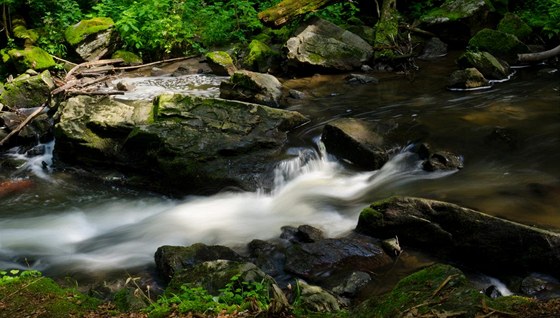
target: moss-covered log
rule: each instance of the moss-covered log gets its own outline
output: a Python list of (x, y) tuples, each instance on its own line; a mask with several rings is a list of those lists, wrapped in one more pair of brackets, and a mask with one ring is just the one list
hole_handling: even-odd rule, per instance
[(319, 9), (329, 4), (340, 2), (340, 0), (284, 0), (276, 5), (259, 13), (258, 16), (264, 23), (279, 26), (286, 24), (287, 22), (296, 17)]

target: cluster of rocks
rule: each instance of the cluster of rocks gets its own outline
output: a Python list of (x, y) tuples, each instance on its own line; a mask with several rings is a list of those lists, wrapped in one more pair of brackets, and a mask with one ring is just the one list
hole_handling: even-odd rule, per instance
[[(532, 271), (557, 275), (560, 256), (560, 234), (493, 217), (486, 214), (449, 203), (410, 197), (395, 197), (373, 203), (362, 211), (356, 229), (343, 237), (328, 238), (318, 229), (305, 224), (297, 227), (285, 226), (279, 238), (266, 241), (253, 240), (239, 253), (225, 246), (210, 246), (199, 243), (188, 246), (161, 246), (155, 253), (156, 269), (166, 283), (166, 293), (176, 292), (184, 285), (203, 287), (212, 295), (218, 295), (234, 275), (248, 282), (259, 282), (267, 286), (279, 313), (288, 310), (297, 299), (298, 306), (314, 312), (326, 312), (349, 309), (355, 317), (377, 317), (396, 316), (416, 306), (426, 306), (423, 311), (464, 311), (470, 317), (484, 310), (477, 305), (482, 302), (502, 304), (512, 312), (518, 311), (517, 306), (530, 304), (530, 297), (555, 297), (560, 286), (554, 278), (541, 274), (526, 274)], [(426, 268), (399, 282), (393, 292), (381, 297), (362, 292), (375, 285), (377, 276), (385, 274), (402, 258), (406, 258), (409, 249), (419, 249), (435, 258), (461, 264), (471, 272), (491, 273), (511, 282), (510, 287), (518, 296), (503, 297), (492, 283), (481, 284), (472, 282), (458, 269), (447, 265), (437, 264)], [(422, 305), (425, 300), (430, 298), (439, 300)]]

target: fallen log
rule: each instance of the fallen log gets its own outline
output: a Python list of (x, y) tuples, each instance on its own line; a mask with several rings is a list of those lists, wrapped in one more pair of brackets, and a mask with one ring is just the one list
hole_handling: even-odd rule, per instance
[(332, 3), (340, 2), (340, 0), (285, 0), (272, 7), (258, 13), (258, 18), (266, 24), (271, 24), (277, 26), (281, 26), (285, 24), (296, 17), (312, 12)]
[(518, 61), (521, 62), (536, 62), (545, 60), (560, 54), (560, 45), (558, 45), (558, 46), (550, 50), (534, 53), (532, 53), (518, 54)]
[(98, 66), (110, 64), (114, 64), (123, 62), (123, 59), (108, 59), (106, 60), (100, 60), (96, 61), (86, 62), (79, 64), (74, 67), (66, 74), (65, 79), (66, 82), (70, 80), (72, 78), (73, 74), (77, 72), (80, 68), (90, 68), (94, 66)]

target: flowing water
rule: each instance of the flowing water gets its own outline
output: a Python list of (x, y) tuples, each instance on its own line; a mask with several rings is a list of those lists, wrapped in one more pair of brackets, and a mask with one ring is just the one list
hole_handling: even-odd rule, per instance
[[(35, 183), (32, 187), (0, 198), (0, 267), (35, 268), (55, 274), (82, 272), (100, 272), (151, 266), (156, 248), (163, 245), (185, 245), (197, 242), (240, 246), (255, 238), (264, 239), (278, 237), (282, 226), (308, 224), (321, 228), (330, 236), (340, 235), (355, 228), (360, 210), (370, 202), (394, 194), (419, 196), (445, 200), (528, 224), (560, 229), (560, 101), (558, 76), (536, 74), (543, 66), (517, 70), (511, 81), (495, 84), (491, 89), (471, 92), (451, 92), (444, 89), (447, 77), (453, 67), (451, 58), (439, 62), (423, 64), (414, 81), (395, 74), (381, 74), (379, 84), (352, 86), (346, 84), (342, 76), (317, 76), (285, 82), (288, 86), (305, 91), (308, 97), (295, 103), (291, 108), (309, 116), (313, 121), (291, 133), (287, 154), (292, 158), (278, 162), (274, 187), (271, 191), (245, 192), (221, 192), (213, 196), (172, 199), (156, 194), (121, 188), (107, 183), (89, 181), (52, 169), (52, 143), (43, 146), (45, 154), (25, 157), (14, 151), (5, 155), (19, 163), (15, 169), (1, 168), (0, 177), (14, 179), (30, 178)], [(378, 171), (358, 172), (328, 156), (322, 148), (319, 138), (324, 123), (339, 117), (354, 117), (376, 122), (395, 121), (407, 123), (413, 141), (427, 141), (434, 147), (451, 151), (464, 157), (464, 170), (432, 173), (422, 171), (416, 157), (404, 149)]]

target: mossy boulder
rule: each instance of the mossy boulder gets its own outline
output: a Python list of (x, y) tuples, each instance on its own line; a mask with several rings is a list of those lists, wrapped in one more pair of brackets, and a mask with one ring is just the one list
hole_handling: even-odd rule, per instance
[(129, 51), (123, 50), (118, 50), (110, 57), (113, 59), (121, 59), (123, 60), (123, 64), (128, 65), (139, 65), (143, 64), (143, 61), (141, 57), (134, 53)]
[(214, 74), (222, 76), (232, 76), (237, 69), (231, 56), (227, 52), (223, 51), (214, 51), (206, 54), (205, 56), (208, 64)]
[(75, 49), (76, 53), (86, 61), (90, 61), (104, 57), (106, 55), (111, 55), (115, 45), (116, 34), (113, 29), (114, 23), (111, 18), (99, 17), (81, 21), (76, 24), (71, 26), (66, 29), (65, 34), (66, 41)]
[(55, 153), (62, 161), (95, 167), (109, 167), (125, 171), (131, 178), (128, 182), (172, 194), (199, 193), (212, 193), (230, 185), (251, 190), (262, 184), (261, 177), (270, 172), (274, 157), (285, 143), (287, 131), (307, 121), (305, 117), (296, 112), (281, 110), (253, 104), (214, 98), (204, 98), (173, 94), (161, 95), (152, 102), (142, 101), (122, 103), (106, 98), (97, 98), (82, 96), (71, 98), (62, 105), (59, 114), (60, 120), (55, 127), (57, 142)]
[(441, 258), (448, 258), (464, 262), (476, 269), (492, 273), (522, 273), (526, 271), (540, 271), (554, 275), (560, 272), (560, 234), (555, 232), (528, 226), (491, 216), (478, 211), (461, 207), (450, 203), (425, 199), (406, 197), (394, 197), (373, 204), (361, 213), (356, 231), (382, 239), (398, 236), (401, 245), (418, 247), (435, 254)]
[(491, 54), (487, 52), (477, 52), (467, 51), (462, 55), (458, 58), (457, 62), (460, 67), (465, 68), (473, 67), (480, 71), (485, 78), (488, 79), (498, 80), (505, 79), (510, 75), (510, 68), (507, 62), (500, 60), (496, 58)]
[[(19, 73), (23, 73), (28, 69), (32, 69), (38, 71), (42, 71), (54, 67), (56, 64), (52, 56), (42, 49), (38, 47), (30, 46), (23, 49), (12, 49), (7, 51), (7, 56), (3, 56), (4, 62), (11, 62)], [(8, 60), (4, 59), (9, 56)]]
[(488, 52), (494, 56), (502, 59), (511, 64), (518, 62), (517, 54), (529, 53), (529, 48), (516, 37), (515, 35), (496, 30), (488, 29), (487, 28), (480, 31), (470, 39), (468, 45), (471, 50), (476, 51), (484, 51)]
[(509, 313), (517, 313), (520, 307), (531, 303), (530, 299), (517, 296), (509, 296), (492, 299), (482, 293), (474, 287), (460, 270), (451, 266), (442, 264), (435, 264), (408, 276), (399, 281), (392, 291), (380, 297), (370, 298), (358, 306), (351, 313), (352, 317), (361, 318), (418, 317), (428, 315), (432, 317), (481, 317), (493, 311)]
[(489, 1), (481, 0), (445, 0), (441, 6), (432, 9), (420, 17), (421, 24), (420, 27), (435, 34), (445, 42), (452, 45), (463, 46), (466, 44), (472, 35), (481, 29), (489, 25), (495, 25), (492, 12), (494, 9)]
[(304, 71), (306, 66), (311, 69), (318, 68), (342, 71), (346, 71), (359, 68), (365, 62), (373, 55), (373, 48), (364, 40), (358, 36), (327, 21), (319, 19), (313, 19), (305, 29), (287, 41), (285, 46), (287, 51), (287, 58), (291, 67), (298, 71)]
[(514, 35), (521, 40), (527, 40), (532, 33), (532, 28), (519, 17), (517, 15), (508, 12), (504, 16), (498, 25), (497, 30), (506, 33)]
[(10, 110), (15, 110), (21, 108), (28, 108), (37, 107), (49, 101), (51, 91), (55, 86), (49, 71), (44, 71), (41, 73), (36, 75), (32, 75), (25, 73), (19, 76), (12, 81), (4, 84), (0, 89), (0, 103)]
[(274, 69), (279, 63), (280, 53), (274, 50), (269, 46), (263, 42), (256, 40), (252, 40), (248, 47), (248, 52), (243, 61), (244, 66), (251, 70), (259, 72), (264, 73), (268, 72)]
[(113, 27), (114, 23), (111, 18), (103, 17), (97, 17), (90, 19), (81, 21), (76, 24), (71, 26), (66, 29), (65, 34), (65, 39), (70, 45), (75, 46), (84, 41), (90, 36), (109, 29)]

